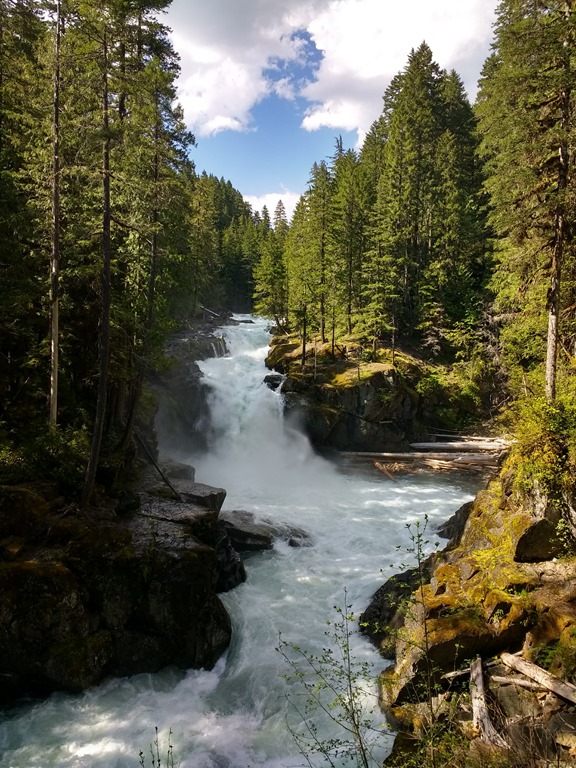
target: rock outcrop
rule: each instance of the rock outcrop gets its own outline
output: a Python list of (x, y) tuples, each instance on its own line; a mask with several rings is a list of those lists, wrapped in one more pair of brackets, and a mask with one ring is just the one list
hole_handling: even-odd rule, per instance
[[(479, 493), (474, 503), (463, 507), (442, 531), (451, 538), (448, 548), (421, 563), (419, 568), (401, 575), (382, 586), (362, 618), (366, 631), (386, 656), (395, 658), (395, 665), (384, 672), (381, 679), (381, 702), (399, 730), (421, 730), (423, 721), (445, 716), (451, 707), (452, 718), (471, 739), (478, 739), (478, 732), (467, 731), (466, 696), (461, 685), (454, 686), (455, 674), (478, 656), (488, 662), (503, 652), (520, 652), (524, 658), (542, 664), (565, 679), (576, 683), (576, 558), (560, 546), (562, 538), (558, 533), (559, 505), (551, 501), (538, 485), (519, 490), (513, 481), (513, 470), (509, 466), (486, 490)], [(516, 756), (529, 755), (529, 742), (540, 758), (559, 760), (563, 753), (566, 728), (553, 726), (553, 716), (573, 718), (574, 710), (551, 693), (546, 700), (535, 691), (517, 687), (512, 674), (493, 664), (485, 670), (487, 688), (499, 714), (496, 724)]]
[[(206, 398), (206, 391), (201, 382), (202, 374), (196, 361), (226, 354), (225, 340), (215, 332), (214, 321), (212, 324), (207, 323), (193, 330), (182, 332), (172, 338), (166, 352), (172, 365), (160, 375), (156, 375), (151, 384), (158, 404), (158, 408), (154, 418), (154, 425), (159, 443), (170, 447), (175, 454), (183, 454), (204, 449), (206, 445), (206, 435), (208, 428), (209, 410)], [(217, 320), (221, 324), (227, 321), (223, 316)]]
[(265, 518), (257, 519), (253, 513), (242, 510), (221, 512), (220, 519), (221, 523), (229, 538), (234, 549), (239, 552), (265, 551), (273, 548), (275, 541), (286, 541), (291, 547), (309, 546), (313, 543), (308, 533), (297, 526), (276, 523)]
[(187, 668), (212, 667), (231, 639), (230, 620), (217, 594), (222, 564), (217, 551), (221, 535), (217, 518), (225, 492), (188, 482), (188, 501), (173, 501), (142, 492), (121, 516), (112, 508), (95, 510), (89, 514), (71, 507), (62, 507), (62, 499), (51, 499), (44, 489), (8, 488), (0, 489), (0, 674), (2, 695), (5, 700), (24, 694), (44, 694), (57, 689), (77, 691), (100, 681), (103, 677), (156, 670), (170, 663)]
[(368, 450), (384, 450), (395, 445), (401, 445), (417, 433), (417, 397), (400, 384), (391, 366), (373, 366), (376, 370), (364, 374), (361, 381), (354, 377), (346, 377), (343, 382), (304, 381), (295, 375), (288, 375), (282, 388), (287, 410), (297, 413), (300, 422), (313, 443), (318, 447), (357, 451)]
[(322, 362), (316, 365), (316, 359), (302, 369), (299, 360), (301, 349), (293, 340), (277, 336), (272, 342), (266, 365), (286, 377), (281, 387), (287, 412), (295, 415), (313, 443), (316, 447), (343, 450), (384, 450), (403, 443), (421, 433), (417, 421), (419, 396), (407, 385), (393, 365), (386, 363), (359, 363), (344, 358), (343, 350), (336, 359), (322, 349)]

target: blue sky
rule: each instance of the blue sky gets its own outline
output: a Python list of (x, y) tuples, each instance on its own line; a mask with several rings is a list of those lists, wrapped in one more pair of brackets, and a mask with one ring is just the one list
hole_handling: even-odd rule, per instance
[(441, 67), (458, 70), (473, 101), (482, 64), (489, 53), (497, 0), (359, 0), (173, 0), (165, 21), (173, 31), (173, 43), (181, 58), (180, 98), (187, 123), (196, 136), (198, 145), (192, 155), (198, 169), (229, 179), (257, 211), (266, 203), (271, 212), (280, 198), (290, 213), (306, 186), (312, 164), (332, 155), (336, 137), (341, 134), (345, 147), (358, 147), (372, 122), (381, 114), (381, 97), (394, 74), (404, 67), (410, 50), (426, 39)]

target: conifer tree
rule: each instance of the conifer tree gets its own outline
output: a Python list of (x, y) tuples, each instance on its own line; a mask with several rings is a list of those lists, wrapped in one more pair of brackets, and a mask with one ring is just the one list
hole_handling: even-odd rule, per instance
[(390, 95), (390, 110), (388, 136), (381, 182), (379, 187), (377, 204), (380, 227), (386, 231), (385, 244), (391, 251), (390, 255), (397, 264), (400, 281), (401, 311), (398, 321), (402, 331), (409, 335), (414, 333), (421, 319), (421, 282), (432, 253), (434, 217), (434, 194), (437, 183), (435, 159), (436, 144), (441, 131), (440, 118), (440, 70), (433, 61), (431, 51), (425, 43), (410, 53), (407, 66), (395, 85), (395, 93)]
[[(541, 345), (546, 358), (545, 395), (552, 400), (556, 394), (557, 363), (560, 335), (559, 322), (563, 305), (561, 275), (573, 273), (573, 236), (570, 222), (574, 212), (574, 176), (573, 172), (574, 130), (573, 126), (576, 28), (576, 13), (570, 1), (544, 2), (540, 0), (502, 0), (498, 9), (494, 54), (485, 65), (478, 106), (483, 153), (488, 174), (487, 187), (491, 197), (493, 226), (500, 237), (499, 305), (521, 317), (531, 310), (536, 317), (543, 306), (526, 306), (526, 296), (542, 296), (540, 275), (548, 274), (548, 285), (545, 309), (548, 315), (548, 330), (540, 325), (539, 333), (547, 338)], [(512, 354), (520, 364), (533, 365), (534, 359), (528, 360), (521, 336), (522, 323), (515, 323), (518, 332), (507, 332), (508, 346), (517, 349)]]
[(306, 193), (308, 214), (307, 221), (307, 245), (311, 268), (314, 274), (318, 314), (318, 327), (322, 343), (326, 342), (327, 307), (332, 298), (334, 291), (334, 266), (328, 245), (333, 189), (332, 176), (325, 161), (313, 164), (308, 189)]
[[(356, 153), (352, 150), (344, 151), (339, 139), (331, 170), (334, 179), (333, 188), (332, 209), (330, 213), (329, 243), (331, 252), (332, 274), (335, 284), (331, 294), (333, 313), (342, 319), (342, 327), (351, 335), (361, 304), (362, 253), (365, 245), (365, 230), (367, 223), (370, 198), (366, 166), (359, 163)], [(332, 323), (333, 335), (335, 322), (333, 317)]]
[(260, 258), (254, 269), (255, 291), (254, 295), (255, 303), (254, 307), (256, 312), (266, 317), (273, 318), (278, 329), (286, 325), (287, 315), (286, 272), (284, 257), (284, 251), (288, 228), (284, 206), (281, 200), (277, 204), (274, 214), (274, 224), (273, 229), (268, 230), (265, 238), (261, 241)]
[(31, 181), (27, 166), (30, 150), (29, 142), (36, 128), (37, 118), (34, 97), (37, 83), (51, 93), (50, 81), (39, 65), (45, 30), (37, 4), (29, 0), (16, 3), (3, 0), (0, 4), (0, 420), (10, 428), (22, 414), (24, 426), (31, 426), (30, 412), (37, 403), (43, 410), (46, 402), (46, 370), (42, 365), (42, 327), (48, 327), (42, 306), (47, 294), (47, 268), (39, 244), (35, 205), (30, 193)]

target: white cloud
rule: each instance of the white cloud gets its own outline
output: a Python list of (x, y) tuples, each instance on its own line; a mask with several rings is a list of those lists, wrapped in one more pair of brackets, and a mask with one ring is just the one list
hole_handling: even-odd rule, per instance
[(410, 49), (417, 48), (424, 39), (432, 50), (435, 60), (446, 69), (455, 69), (461, 74), (471, 98), (475, 96), (477, 76), (491, 40), (495, 3), (482, 0), (414, 0), (404, 3), (388, 0), (334, 0), (310, 22), (308, 29), (316, 45), (324, 54), (316, 80), (305, 87), (303, 94), (313, 103), (303, 120), (303, 127), (310, 131), (323, 126), (365, 132), (379, 113), (381, 96), (393, 76), (405, 66)]
[(283, 202), (288, 221), (292, 218), (296, 205), (300, 197), (299, 193), (292, 192), (285, 190), (284, 191), (264, 194), (259, 196), (251, 196), (245, 195), (244, 198), (252, 207), (253, 211), (261, 212), (265, 205), (273, 221), (274, 212), (279, 200)]
[(212, 0), (191, 5), (189, 0), (174, 0), (167, 15), (167, 23), (173, 30), (173, 43), (181, 58), (181, 76), (179, 94), (189, 126), (200, 136), (210, 135), (224, 129), (249, 130), (252, 125), (250, 110), (266, 95), (275, 92), (283, 98), (293, 98), (294, 94), (288, 82), (272, 83), (263, 72), (278, 60), (301, 61), (303, 46), (302, 41), (291, 37), (294, 31), (307, 25), (319, 8), (325, 6), (330, 0)]
[(463, 77), (469, 93), (474, 97), (479, 69), (488, 49), (496, 0), (410, 0), (401, 4), (394, 0), (264, 0), (215, 0), (195, 4), (192, 11), (188, 0), (174, 0), (168, 15), (168, 22), (174, 30), (174, 43), (182, 58), (181, 100), (191, 127), (200, 135), (208, 135), (224, 129), (247, 130), (251, 127), (250, 111), (258, 102), (272, 92), (286, 99), (294, 99), (294, 84), (285, 79), (272, 84), (263, 71), (277, 60), (297, 61), (302, 57), (303, 40), (291, 37), (296, 30), (305, 28), (324, 55), (315, 80), (305, 86), (302, 93), (312, 104), (303, 120), (303, 127), (310, 131), (324, 126), (364, 132), (378, 115), (381, 97), (391, 77), (405, 65), (409, 51), (426, 39), (441, 67), (456, 69)]

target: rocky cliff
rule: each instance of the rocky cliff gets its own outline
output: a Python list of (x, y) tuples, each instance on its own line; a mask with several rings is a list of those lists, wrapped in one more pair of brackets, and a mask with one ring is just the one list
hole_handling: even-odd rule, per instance
[(317, 342), (309, 343), (303, 361), (301, 344), (296, 337), (278, 336), (272, 339), (270, 352), (266, 361), (268, 367), (284, 377), (282, 389), (288, 413), (294, 414), (316, 447), (353, 451), (380, 451), (391, 450), (423, 436), (431, 429), (441, 428), (450, 429), (479, 417), (481, 410), (480, 398), (471, 395), (475, 385), (455, 372), (457, 367), (434, 365), (409, 352), (380, 349), (367, 352), (358, 345), (334, 346)]
[(202, 374), (196, 361), (226, 354), (225, 340), (217, 333), (218, 324), (226, 323), (228, 318), (217, 316), (210, 322), (206, 321), (192, 329), (183, 331), (172, 338), (166, 351), (168, 364), (163, 371), (155, 374), (151, 382), (157, 409), (154, 415), (154, 429), (158, 444), (170, 447), (174, 453), (188, 453), (192, 450), (203, 450), (206, 446), (206, 434), (209, 424), (209, 410), (206, 398), (206, 391), (202, 384)]
[(0, 488), (0, 672), (3, 697), (46, 693), (57, 689), (80, 690), (108, 676), (156, 670), (168, 664), (210, 669), (231, 640), (230, 620), (216, 593), (221, 567), (217, 550), (221, 534), (217, 517), (226, 492), (188, 482), (184, 501), (176, 502), (144, 492), (132, 497), (130, 505), (107, 505), (88, 514), (72, 506), (67, 507), (46, 488)]
[(282, 388), (287, 412), (296, 417), (316, 447), (343, 450), (384, 450), (413, 438), (423, 431), (419, 423), (419, 399), (415, 390), (409, 386), (407, 379), (399, 375), (396, 366), (385, 362), (359, 362), (341, 355), (335, 359), (322, 348), (321, 354), (314, 353), (303, 368), (300, 363), (301, 348), (299, 344), (278, 337), (273, 340), (270, 353), (266, 361), (267, 366), (285, 376)]

